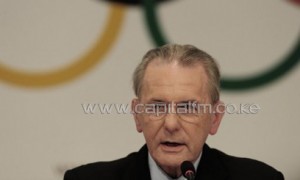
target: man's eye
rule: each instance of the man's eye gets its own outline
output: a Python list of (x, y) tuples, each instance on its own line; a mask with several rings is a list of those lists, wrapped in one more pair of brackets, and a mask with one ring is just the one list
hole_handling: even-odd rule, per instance
[(179, 103), (181, 104), (177, 104), (177, 110), (182, 113), (189, 113), (187, 114), (192, 113), (196, 113), (198, 110), (197, 104), (195, 103)]
[(193, 106), (190, 104), (179, 104), (178, 103), (177, 108), (184, 109), (188, 109), (186, 110), (190, 109), (193, 109)]
[(165, 110), (166, 106), (166, 104), (154, 104), (154, 106), (155, 110), (156, 110), (160, 111)]

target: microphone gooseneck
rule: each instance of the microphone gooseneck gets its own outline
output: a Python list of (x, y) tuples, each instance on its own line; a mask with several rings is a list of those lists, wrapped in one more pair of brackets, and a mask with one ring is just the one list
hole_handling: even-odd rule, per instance
[(181, 170), (184, 177), (188, 180), (194, 180), (195, 178), (195, 169), (193, 165), (190, 161), (184, 161), (181, 165)]

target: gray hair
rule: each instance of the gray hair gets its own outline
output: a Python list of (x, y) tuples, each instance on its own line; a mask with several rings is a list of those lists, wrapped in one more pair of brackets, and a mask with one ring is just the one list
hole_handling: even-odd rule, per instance
[(163, 46), (149, 50), (144, 56), (140, 64), (136, 68), (133, 75), (133, 87), (136, 97), (140, 97), (143, 84), (143, 80), (145, 73), (147, 67), (149, 63), (156, 59), (160, 59), (163, 62), (169, 63), (177, 61), (181, 66), (193, 66), (196, 62), (203, 66), (208, 77), (208, 85), (210, 96), (212, 103), (216, 103), (219, 99), (220, 83), (220, 72), (217, 64), (215, 60), (210, 55), (194, 46), (190, 45), (167, 44)]

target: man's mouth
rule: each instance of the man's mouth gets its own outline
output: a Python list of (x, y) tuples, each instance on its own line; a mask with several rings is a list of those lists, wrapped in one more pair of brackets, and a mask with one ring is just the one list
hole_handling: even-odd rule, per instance
[(182, 151), (183, 149), (184, 151), (185, 145), (185, 144), (181, 142), (171, 141), (163, 141), (162, 143), (161, 141), (161, 146), (160, 146), (162, 150), (166, 153), (178, 153)]
[(160, 144), (170, 147), (176, 147), (184, 145), (183, 143), (175, 142), (167, 141), (165, 141)]

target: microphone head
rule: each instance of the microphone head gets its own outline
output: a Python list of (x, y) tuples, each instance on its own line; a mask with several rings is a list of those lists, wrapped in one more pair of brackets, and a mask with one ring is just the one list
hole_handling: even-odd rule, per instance
[(189, 179), (193, 179), (195, 176), (195, 169), (193, 164), (189, 161), (184, 161), (183, 163), (182, 161), (181, 168), (182, 174), (185, 178)]

